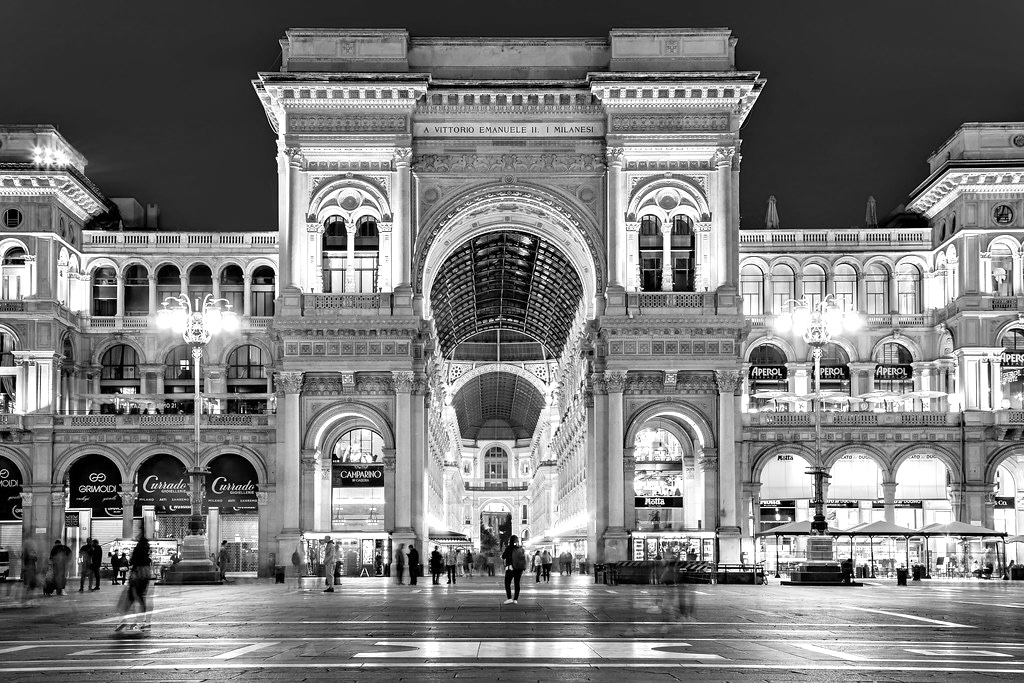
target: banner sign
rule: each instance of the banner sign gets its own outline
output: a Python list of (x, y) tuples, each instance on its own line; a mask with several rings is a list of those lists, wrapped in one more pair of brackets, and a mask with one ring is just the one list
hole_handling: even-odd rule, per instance
[(683, 507), (683, 497), (679, 496), (645, 496), (643, 497), (635, 497), (634, 503), (634, 507), (639, 508), (679, 508)]
[(64, 526), (67, 528), (77, 528), (81, 526), (80, 512), (65, 512), (64, 517)]
[(911, 380), (913, 376), (913, 369), (911, 365), (876, 365), (874, 372), (874, 380), (895, 381)]
[(122, 516), (122, 500), (120, 495), (121, 475), (116, 465), (107, 457), (97, 454), (90, 454), (75, 462), (71, 467), (69, 473), (70, 498), (68, 508), (91, 508), (93, 518), (113, 518)]
[(788, 371), (785, 366), (771, 365), (751, 365), (748, 374), (749, 379), (757, 381), (779, 381), (786, 380), (788, 376)]
[(219, 507), (219, 514), (254, 514), (258, 512), (257, 491), (258, 477), (253, 466), (243, 456), (232, 454), (218, 456), (209, 465), (210, 472), (206, 476), (204, 508)]
[(332, 488), (353, 487), (384, 487), (384, 466), (380, 464), (350, 464), (332, 463)]
[(823, 366), (819, 367), (819, 379), (823, 381), (844, 381), (850, 379), (850, 374), (848, 366), (842, 365), (844, 366)]
[(796, 508), (796, 499), (760, 499), (760, 507), (783, 508)]
[(1001, 366), (1005, 368), (1009, 367), (1018, 368), (1024, 367), (1024, 353), (1012, 351), (1004, 350), (1000, 358)]
[(827, 499), (827, 507), (836, 508), (859, 508), (860, 506), (858, 500), (834, 499)]
[(157, 455), (146, 461), (139, 469), (136, 490), (137, 494), (135, 515), (140, 517), (142, 505), (153, 505), (157, 513), (189, 514), (191, 510), (190, 495), (190, 479), (186, 466), (177, 458), (170, 455)]
[[(894, 502), (894, 508), (900, 508), (923, 509), (923, 500), (896, 499)], [(875, 500), (872, 504), (873, 509), (882, 509), (886, 506), (884, 500)]]
[(1015, 509), (1015, 497), (1011, 496), (995, 496), (995, 508), (1000, 509), (1000, 508), (1011, 509)]
[(22, 480), (19, 468), (8, 458), (0, 456), (0, 521), (21, 521), (22, 517), (21, 502)]

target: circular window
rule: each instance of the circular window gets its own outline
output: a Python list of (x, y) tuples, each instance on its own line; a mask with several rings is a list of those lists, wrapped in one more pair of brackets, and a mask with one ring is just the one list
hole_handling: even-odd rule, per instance
[(1007, 225), (1012, 223), (1014, 219), (1014, 213), (1012, 208), (1007, 205), (1003, 204), (995, 207), (993, 211), (993, 218), (996, 223), (1000, 225)]
[(14, 228), (19, 227), (23, 219), (23, 215), (20, 210), (13, 208), (9, 208), (3, 214), (3, 223), (5, 228)]
[(1024, 134), (1018, 134), (1013, 136), (1012, 141), (1013, 144), (1018, 147), (1024, 147)]

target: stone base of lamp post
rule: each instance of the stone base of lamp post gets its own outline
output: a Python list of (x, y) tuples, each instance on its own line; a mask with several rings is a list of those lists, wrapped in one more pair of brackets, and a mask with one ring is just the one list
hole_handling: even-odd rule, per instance
[(182, 542), (181, 560), (169, 567), (161, 583), (172, 585), (218, 585), (222, 583), (219, 569), (214, 561), (210, 557), (205, 529), (205, 523), (201, 516), (194, 516), (190, 523), (191, 534), (185, 537)]
[(795, 571), (791, 573), (789, 581), (780, 582), (784, 585), (849, 585), (858, 586), (862, 584), (854, 582), (846, 583), (841, 564), (834, 560), (834, 540), (832, 536), (824, 535), (813, 535), (808, 537), (807, 544), (806, 561), (798, 565)]

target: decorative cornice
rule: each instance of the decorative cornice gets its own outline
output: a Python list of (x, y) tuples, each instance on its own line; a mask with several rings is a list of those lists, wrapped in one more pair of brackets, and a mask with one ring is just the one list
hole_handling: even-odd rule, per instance
[(625, 113), (615, 113), (610, 116), (610, 133), (643, 133), (656, 132), (661, 133), (687, 131), (707, 131), (724, 132), (729, 130), (729, 113), (671, 114), (647, 113), (643, 114)]
[(404, 114), (383, 113), (375, 114), (332, 114), (315, 114), (293, 115), (288, 117), (288, 132), (324, 132), (349, 133), (409, 133), (409, 117)]
[(60, 172), (40, 172), (30, 165), (24, 173), (5, 170), (0, 171), (0, 197), (8, 198), (35, 197), (56, 197), (64, 200), (77, 220), (83, 222), (104, 212), (105, 208), (94, 193), (85, 185), (70, 173)]
[(1024, 173), (1019, 169), (1003, 171), (956, 170), (948, 169), (908, 204), (907, 211), (918, 213), (929, 219), (933, 218), (962, 195), (970, 193), (985, 194), (1019, 193), (1024, 192)]

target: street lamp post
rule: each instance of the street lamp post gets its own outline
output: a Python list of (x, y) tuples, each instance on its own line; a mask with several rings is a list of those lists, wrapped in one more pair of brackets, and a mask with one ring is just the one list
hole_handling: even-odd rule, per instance
[(781, 333), (790, 333), (802, 339), (811, 348), (813, 361), (815, 432), (815, 462), (808, 472), (813, 476), (813, 498), (814, 514), (811, 526), (811, 538), (808, 544), (808, 560), (827, 563), (835, 561), (831, 537), (827, 535), (828, 527), (825, 512), (826, 501), (824, 491), (825, 482), (830, 476), (824, 465), (821, 442), (821, 359), (823, 348), (833, 341), (833, 337), (845, 331), (853, 332), (860, 328), (861, 320), (855, 312), (846, 310), (832, 294), (816, 302), (806, 299), (788, 301), (790, 310), (779, 315), (775, 321), (775, 329)]
[(238, 328), (238, 319), (227, 300), (206, 294), (202, 301), (196, 299), (194, 303), (185, 295), (167, 297), (157, 315), (157, 326), (179, 333), (190, 349), (193, 361), (194, 399), (193, 461), (190, 470), (190, 508), (189, 533), (183, 540), (182, 559), (168, 571), (166, 582), (187, 584), (206, 583), (219, 583), (219, 572), (209, 555), (202, 505), (205, 487), (205, 477), (209, 470), (201, 464), (201, 441), (200, 426), (202, 410), (202, 395), (200, 390), (201, 364), (203, 349), (213, 336), (222, 331), (232, 332)]

